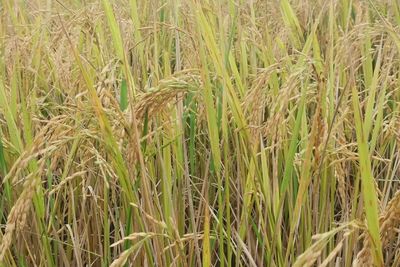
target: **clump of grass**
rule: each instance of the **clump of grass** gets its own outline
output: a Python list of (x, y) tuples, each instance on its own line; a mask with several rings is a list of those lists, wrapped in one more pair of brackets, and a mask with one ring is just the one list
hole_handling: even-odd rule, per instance
[(399, 177), (400, 163), (399, 144), (400, 6), (397, 1), (324, 1), (314, 0), (252, 1), (110, 0), (94, 1), (3, 1), (0, 6), (0, 266), (318, 266), (399, 266)]

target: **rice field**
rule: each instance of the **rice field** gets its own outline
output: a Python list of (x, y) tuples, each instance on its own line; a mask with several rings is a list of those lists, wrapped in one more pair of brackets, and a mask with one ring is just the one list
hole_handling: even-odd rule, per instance
[(0, 267), (57, 266), (196, 266), (277, 266), (400, 266), (400, 2), (395, 0), (106, 0), (0, 0)]

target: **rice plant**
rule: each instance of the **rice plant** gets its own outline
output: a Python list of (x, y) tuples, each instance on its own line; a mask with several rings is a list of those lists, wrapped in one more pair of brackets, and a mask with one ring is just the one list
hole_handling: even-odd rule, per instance
[(202, 0), (65, 0), (0, 0), (0, 266), (278, 266), (400, 266), (400, 235), (400, 2), (396, 0), (220, 0), (216, 1)]

